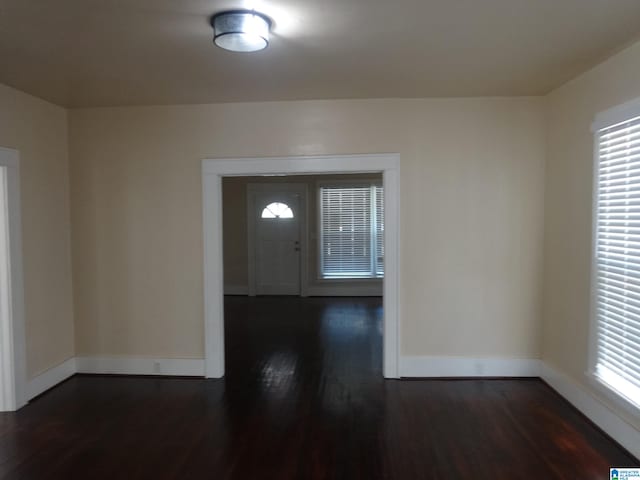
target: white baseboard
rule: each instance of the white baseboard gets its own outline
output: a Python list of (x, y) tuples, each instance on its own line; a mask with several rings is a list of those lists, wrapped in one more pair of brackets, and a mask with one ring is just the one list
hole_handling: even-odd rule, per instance
[(77, 373), (141, 375), (197, 376), (204, 376), (204, 359), (178, 359), (131, 357), (92, 357), (77, 357)]
[[(383, 290), (381, 285), (358, 285), (354, 286), (345, 284), (339, 285), (320, 285), (308, 287), (306, 296), (314, 296), (321, 297), (325, 296), (334, 297), (383, 296)], [(249, 295), (249, 291), (247, 286), (235, 285), (224, 285), (224, 295)]]
[(584, 387), (579, 385), (567, 376), (557, 371), (547, 364), (541, 363), (540, 377), (569, 402), (637, 458), (640, 458), (640, 431), (628, 423), (611, 409), (599, 400)]
[(76, 358), (73, 357), (68, 359), (60, 364), (45, 371), (36, 376), (29, 381), (27, 387), (27, 400), (30, 400), (60, 383), (76, 373), (77, 369), (76, 364)]
[(363, 285), (355, 286), (344, 284), (340, 285), (314, 286), (309, 286), (307, 290), (307, 296), (333, 296), (337, 297), (378, 296), (383, 296), (383, 289), (382, 285), (361, 286)]
[(540, 361), (536, 359), (502, 358), (488, 358), (419, 356), (402, 356), (400, 360), (400, 377), (505, 377), (538, 377), (540, 370)]
[(49, 369), (36, 376), (29, 381), (27, 387), (27, 401), (32, 399), (77, 373), (140, 375), (196, 376), (204, 376), (204, 359), (174, 359), (152, 358), (120, 357), (73, 357), (56, 366)]
[(225, 285), (224, 288), (224, 295), (248, 295), (249, 291), (247, 286), (237, 285)]

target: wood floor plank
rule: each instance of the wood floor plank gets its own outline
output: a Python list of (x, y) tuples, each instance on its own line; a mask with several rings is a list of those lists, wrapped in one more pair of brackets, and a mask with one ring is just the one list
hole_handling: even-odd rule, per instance
[(637, 462), (539, 379), (405, 380), (382, 380), (381, 339), (382, 302), (380, 298), (334, 298), (228, 297), (225, 301), (226, 378), (218, 380), (77, 375), (29, 404), (17, 413), (0, 414), (0, 478), (26, 480), (77, 478), (86, 479), (367, 479), (574, 479), (584, 480), (607, 479), (609, 466), (637, 466)]

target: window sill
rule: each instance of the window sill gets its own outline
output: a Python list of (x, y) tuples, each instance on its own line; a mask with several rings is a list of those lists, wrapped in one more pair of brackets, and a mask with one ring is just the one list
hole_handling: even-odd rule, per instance
[(596, 390), (596, 392), (602, 396), (602, 400), (606, 400), (614, 407), (616, 407), (637, 421), (640, 421), (640, 408), (635, 404), (619, 393), (610, 386), (595, 375), (595, 373), (589, 371), (585, 373), (587, 378), (588, 384)]
[(348, 277), (350, 278), (340, 277), (330, 278), (324, 277), (319, 277), (316, 279), (318, 283), (377, 283), (383, 281), (385, 277)]

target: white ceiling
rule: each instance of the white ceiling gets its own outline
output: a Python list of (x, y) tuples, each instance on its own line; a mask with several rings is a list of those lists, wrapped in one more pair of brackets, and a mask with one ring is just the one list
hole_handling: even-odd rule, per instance
[[(68, 107), (199, 103), (299, 99), (398, 97), (505, 96), (545, 94), (639, 37), (640, 31), (640, 0), (77, 0), (0, 0), (0, 82)], [(235, 54), (213, 47), (209, 16), (220, 9), (253, 7), (273, 17), (275, 26), (270, 48), (257, 54)]]

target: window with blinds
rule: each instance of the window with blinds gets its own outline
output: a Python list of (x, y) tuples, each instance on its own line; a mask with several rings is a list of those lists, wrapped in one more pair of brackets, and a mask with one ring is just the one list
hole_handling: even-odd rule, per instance
[(375, 197), (374, 201), (375, 205), (375, 252), (376, 258), (375, 271), (376, 275), (380, 277), (384, 276), (384, 191), (382, 186), (375, 186)]
[(627, 121), (600, 129), (596, 131), (597, 158), (595, 186), (596, 190), (594, 228), (594, 302), (595, 329), (593, 338), (595, 355), (593, 373), (600, 382), (623, 397), (636, 407), (640, 407), (640, 115)]
[(321, 186), (319, 190), (320, 200), (320, 273), (322, 278), (375, 278), (384, 276), (384, 204), (383, 187), (376, 185), (367, 185), (345, 186)]

